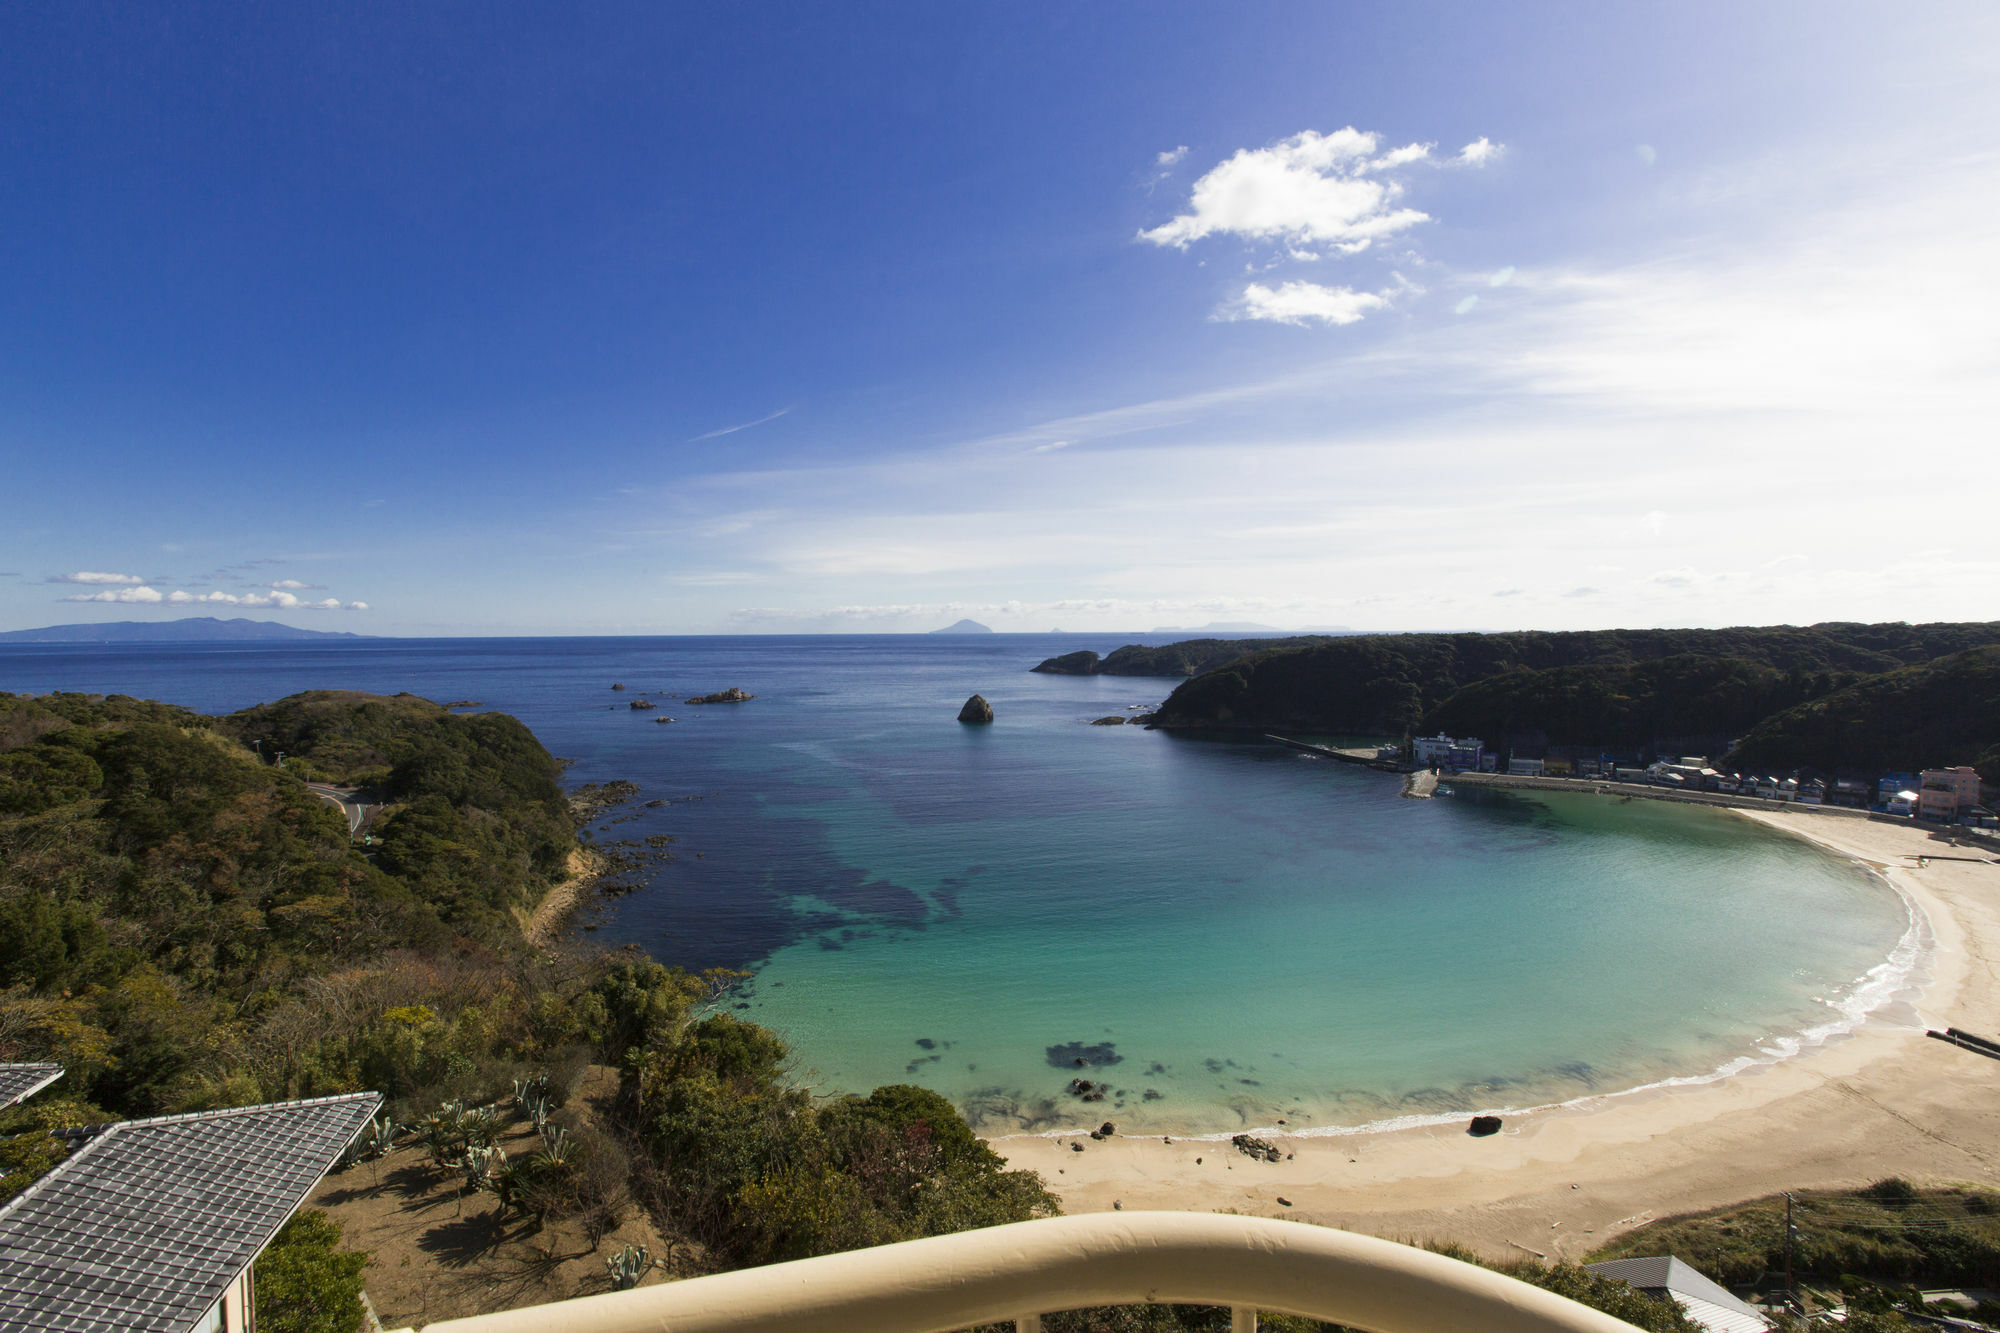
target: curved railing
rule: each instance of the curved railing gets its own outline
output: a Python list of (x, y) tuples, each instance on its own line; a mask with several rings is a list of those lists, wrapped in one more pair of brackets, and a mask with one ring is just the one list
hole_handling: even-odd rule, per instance
[(1494, 1272), (1418, 1249), (1327, 1228), (1259, 1218), (1174, 1212), (1126, 1212), (1047, 1219), (949, 1235), (427, 1325), (426, 1333), (742, 1333), (752, 1330), (811, 1330), (815, 1333), (933, 1333), (1013, 1320), (1027, 1333), (1039, 1327), (1039, 1313), (1080, 1307), (1165, 1302), (1233, 1307), (1238, 1332), (1254, 1329), (1257, 1309), (1307, 1316), (1381, 1333), (1629, 1333), (1632, 1327), (1603, 1313)]

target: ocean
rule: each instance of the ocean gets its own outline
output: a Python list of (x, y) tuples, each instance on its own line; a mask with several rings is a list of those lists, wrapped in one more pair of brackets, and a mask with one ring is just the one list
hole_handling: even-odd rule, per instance
[[(1160, 702), (1173, 680), (1033, 675), (1040, 659), (1085, 647), (1105, 653), (1135, 636), (1060, 635), (368, 640), (270, 644), (0, 647), (0, 690), (121, 692), (220, 713), (315, 687), (406, 692), (513, 713), (570, 764), (569, 783), (633, 780), (642, 794), (589, 831), (600, 842), (666, 835), (673, 860), (649, 868), (636, 890), (579, 919), (584, 938), (694, 969), (727, 967), (749, 974), (721, 1003), (787, 1036), (799, 1078), (827, 1094), (911, 1081), (945, 1093), (986, 1133), (1053, 1132), (1114, 1119), (1122, 1131), (1202, 1135), (1272, 1127), (1324, 1135), (1724, 1076), (1836, 1038), (1902, 995), (1921, 960), (1922, 924), (1890, 887), (1860, 866), (1723, 812), (1587, 795), (1483, 792), (1408, 802), (1396, 778), (1259, 743), (1088, 724)], [(692, 706), (681, 699), (736, 685), (758, 697), (745, 704)], [(990, 728), (954, 720), (975, 691), (995, 707)]]

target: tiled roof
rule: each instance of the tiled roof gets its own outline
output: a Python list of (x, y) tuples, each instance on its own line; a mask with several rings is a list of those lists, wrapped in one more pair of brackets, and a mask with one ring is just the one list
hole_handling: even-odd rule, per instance
[(62, 1076), (64, 1070), (61, 1065), (50, 1063), (0, 1064), (0, 1108), (12, 1106), (39, 1091)]
[(204, 1314), (286, 1220), (376, 1111), (381, 1095), (367, 1093), (119, 1123), (107, 1127), (0, 1210), (0, 1331), (63, 1330), (67, 1333), (113, 1333), (118, 1330), (179, 1333)]
[(1671, 1256), (1653, 1256), (1603, 1262), (1586, 1266), (1587, 1271), (1603, 1277), (1624, 1281), (1637, 1290), (1664, 1291), (1677, 1299), (1692, 1318), (1714, 1333), (1753, 1333), (1770, 1328), (1770, 1322), (1759, 1312), (1687, 1264)]

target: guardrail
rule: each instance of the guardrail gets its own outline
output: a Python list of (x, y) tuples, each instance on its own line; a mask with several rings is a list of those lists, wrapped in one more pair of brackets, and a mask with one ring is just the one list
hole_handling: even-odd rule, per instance
[(1174, 1212), (1129, 1212), (1056, 1218), (1015, 1224), (430, 1324), (424, 1333), (745, 1333), (755, 1330), (811, 1330), (815, 1333), (943, 1333), (982, 1324), (1014, 1322), (1019, 1333), (1039, 1333), (1041, 1313), (1091, 1306), (1169, 1303), (1232, 1307), (1236, 1333), (1254, 1332), (1258, 1309), (1305, 1316), (1385, 1333), (1631, 1333), (1631, 1326), (1598, 1311), (1491, 1271), (1415, 1248), (1328, 1228), (1260, 1218)]

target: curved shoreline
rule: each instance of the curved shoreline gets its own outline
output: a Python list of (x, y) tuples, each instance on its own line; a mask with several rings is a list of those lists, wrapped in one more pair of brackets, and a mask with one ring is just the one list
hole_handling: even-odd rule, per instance
[(1073, 1154), (1069, 1139), (1013, 1136), (987, 1140), (1014, 1165), (1039, 1169), (1070, 1211), (1130, 1207), (1222, 1208), (1322, 1222), (1395, 1237), (1452, 1238), (1490, 1252), (1575, 1256), (1639, 1221), (1797, 1187), (1859, 1185), (1894, 1173), (1922, 1180), (1996, 1180), (2000, 1167), (2000, 1108), (1991, 1095), (2000, 1071), (1982, 1057), (1924, 1038), (1918, 1005), (1936, 1026), (2000, 1024), (2000, 989), (1987, 958), (2000, 955), (2000, 864), (1978, 847), (1916, 870), (1915, 857), (1948, 852), (1940, 835), (1920, 827), (1821, 817), (1813, 811), (1740, 811), (1736, 813), (1871, 867), (1911, 906), (1913, 931), (1928, 922), (1933, 942), (1926, 959), (1913, 959), (1910, 982), (1869, 1010), (1850, 1031), (1771, 1062), (1510, 1112), (1501, 1135), (1473, 1140), (1461, 1114), (1338, 1132), (1286, 1134), (1282, 1163), (1254, 1162), (1210, 1138), (1117, 1138)]

